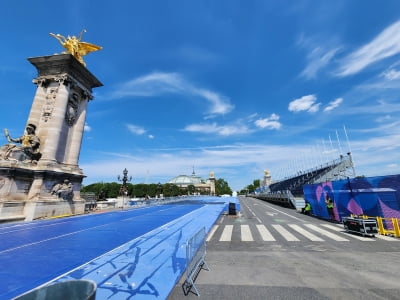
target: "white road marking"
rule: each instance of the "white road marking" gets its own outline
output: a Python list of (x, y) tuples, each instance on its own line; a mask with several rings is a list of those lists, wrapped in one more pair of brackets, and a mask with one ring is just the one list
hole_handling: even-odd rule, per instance
[(312, 241), (320, 241), (320, 242), (324, 241), (323, 239), (315, 235), (304, 229), (298, 225), (294, 224), (288, 224), (289, 228), (290, 227), (307, 238)]
[(227, 225), (225, 226), (219, 241), (231, 241), (232, 233), (233, 229), (233, 225)]
[(349, 240), (342, 237), (338, 235), (332, 233), (328, 231), (318, 227), (318, 226), (311, 224), (306, 224), (304, 225), (311, 229), (320, 233), (327, 237), (337, 241), (349, 241)]
[(256, 226), (264, 242), (265, 241), (276, 241), (275, 239), (265, 226), (266, 225), (258, 224)]
[(219, 225), (214, 225), (209, 234), (208, 235), (207, 239), (206, 240), (207, 242), (211, 240), (217, 229), (218, 229)]
[(251, 233), (249, 225), (241, 225), (241, 240), (244, 241), (254, 241), (253, 237)]
[(300, 241), (295, 236), (288, 231), (282, 226), (277, 224), (273, 224), (275, 225), (272, 225), (276, 231), (282, 235), (287, 241)]
[(356, 239), (363, 241), (375, 241), (374, 239), (370, 237), (366, 237), (360, 236), (356, 234), (353, 234), (345, 232), (344, 228), (340, 228), (336, 226), (329, 224), (322, 224), (320, 225), (325, 227), (347, 235), (348, 236), (353, 238)]

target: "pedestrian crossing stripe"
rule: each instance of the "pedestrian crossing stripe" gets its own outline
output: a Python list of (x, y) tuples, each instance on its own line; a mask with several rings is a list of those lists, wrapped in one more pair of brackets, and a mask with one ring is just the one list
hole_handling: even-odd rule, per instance
[(282, 225), (275, 224), (271, 226), (288, 241), (301, 241), (297, 238), (282, 226)]
[(323, 239), (304, 229), (298, 225), (296, 224), (289, 224), (289, 228), (290, 227), (301, 234), (307, 238), (312, 241), (324, 241)]
[(261, 224), (257, 224), (256, 226), (260, 234), (263, 241), (276, 241), (275, 239), (270, 232), (266, 227), (266, 226)]
[(221, 236), (220, 241), (231, 241), (232, 233), (233, 229), (233, 225), (225, 225), (224, 229)]
[(306, 224), (304, 225), (311, 229), (323, 235), (336, 241), (349, 241), (349, 240), (338, 235), (332, 233), (317, 226), (313, 224)]
[[(317, 225), (311, 224), (286, 224), (285, 226), (280, 224), (273, 224), (269, 225), (274, 229), (272, 231), (262, 224), (256, 224), (254, 228), (247, 224), (242, 224), (240, 227), (240, 240), (244, 242), (251, 242), (255, 241), (255, 233), (257, 238), (261, 236), (261, 240), (267, 242), (275, 242), (278, 235), (287, 241), (292, 242), (296, 242), (300, 241), (299, 237), (314, 242), (323, 242), (327, 239), (342, 242), (348, 242), (352, 239), (368, 242), (375, 242), (376, 239), (348, 233), (344, 231), (343, 227), (338, 224), (321, 224)], [(210, 231), (206, 240), (207, 242), (211, 241), (216, 233), (221, 231), (218, 228), (222, 228), (219, 238), (217, 236), (218, 241), (224, 242), (228, 242), (232, 241), (234, 225), (214, 225)], [(389, 241), (400, 241), (394, 238), (380, 235), (374, 236), (378, 239)]]
[(241, 225), (241, 233), (242, 241), (254, 241), (253, 237), (251, 233), (249, 225)]

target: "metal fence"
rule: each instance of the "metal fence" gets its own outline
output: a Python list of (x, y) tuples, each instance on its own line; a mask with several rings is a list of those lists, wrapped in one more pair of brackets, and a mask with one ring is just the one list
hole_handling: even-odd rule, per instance
[(192, 292), (198, 296), (201, 296), (195, 285), (195, 281), (201, 269), (209, 270), (207, 263), (205, 262), (206, 250), (206, 232), (204, 227), (200, 230), (187, 241), (186, 246), (186, 260), (187, 264), (186, 271), (186, 279), (182, 286), (185, 296)]

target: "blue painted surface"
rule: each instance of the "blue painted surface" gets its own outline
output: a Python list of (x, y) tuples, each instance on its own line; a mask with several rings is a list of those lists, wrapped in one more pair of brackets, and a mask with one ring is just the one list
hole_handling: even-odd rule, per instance
[(185, 243), (199, 228), (206, 227), (207, 233), (228, 204), (222, 198), (212, 197), (202, 198), (185, 205), (180, 204), (161, 205), (137, 209), (51, 220), (9, 224), (0, 226), (0, 295), (0, 299), (9, 299), (36, 287), (53, 281), (80, 278), (91, 279), (98, 283), (97, 299), (165, 299), (184, 271), (186, 266), (185, 253)]

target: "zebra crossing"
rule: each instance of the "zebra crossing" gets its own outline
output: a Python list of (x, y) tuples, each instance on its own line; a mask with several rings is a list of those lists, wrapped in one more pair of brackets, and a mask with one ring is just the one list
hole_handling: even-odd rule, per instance
[[(343, 226), (339, 224), (317, 224), (319, 225), (305, 223), (307, 224), (288, 224), (284, 225), (278, 224), (272, 224), (267, 226), (263, 224), (249, 225), (250, 224), (232, 225), (224, 225), (218, 224), (213, 226), (206, 240), (208, 242), (212, 241), (227, 242), (233, 241), (252, 242), (256, 241), (271, 242), (275, 242), (279, 239), (283, 239), (289, 242), (309, 241), (314, 242), (323, 242), (328, 240), (332, 240), (338, 242), (349, 242), (353, 240), (358, 240), (368, 242), (374, 242), (378, 240), (395, 241), (400, 241), (392, 237), (377, 235), (373, 238), (354, 234), (350, 234), (344, 231)], [(235, 228), (241, 234), (237, 235), (233, 235)]]

